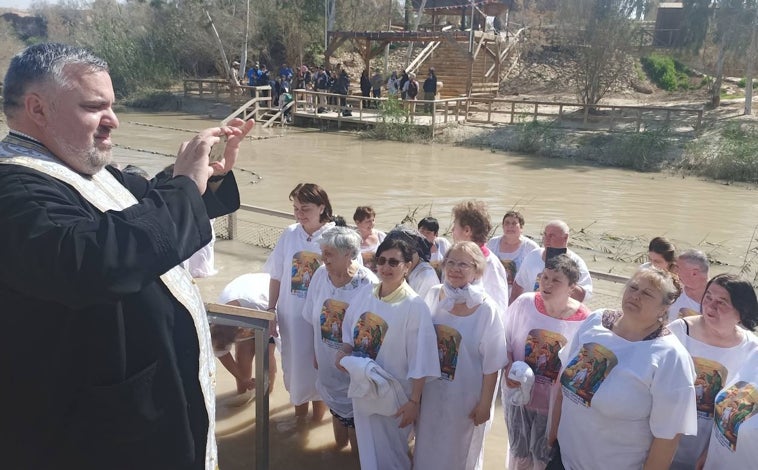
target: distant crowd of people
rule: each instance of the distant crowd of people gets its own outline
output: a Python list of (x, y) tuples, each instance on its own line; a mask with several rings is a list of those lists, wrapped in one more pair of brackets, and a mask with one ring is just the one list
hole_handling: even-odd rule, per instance
[[(299, 89), (342, 95), (342, 97), (319, 97), (316, 102), (309, 101), (308, 106), (312, 109), (323, 112), (337, 105), (344, 111), (347, 96), (351, 94), (351, 77), (342, 64), (338, 64), (333, 70), (328, 67), (301, 65), (294, 70), (285, 63), (280, 66), (276, 75), (272, 76), (266, 65), (258, 62), (251, 63), (245, 73), (245, 77), (240, 76), (240, 63), (236, 60), (232, 64), (232, 72), (239, 83), (251, 86), (271, 86), (273, 106), (283, 107), (292, 100), (292, 90)], [(405, 101), (413, 101), (420, 99), (431, 101), (435, 100), (439, 89), (435, 68), (431, 66), (423, 83), (419, 83), (414, 72), (409, 72), (404, 70), (391, 72), (389, 77), (384, 76), (379, 69), (374, 69), (373, 74), (366, 68), (362, 71), (358, 84), (361, 96), (379, 99), (386, 90), (386, 96), (396, 97)], [(377, 108), (378, 101), (364, 100), (363, 108)], [(424, 103), (424, 112), (431, 112), (431, 103)], [(265, 91), (261, 96), (267, 96)]]

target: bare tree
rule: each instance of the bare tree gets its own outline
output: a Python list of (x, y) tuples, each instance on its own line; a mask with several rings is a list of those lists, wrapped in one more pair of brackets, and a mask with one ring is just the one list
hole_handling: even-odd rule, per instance
[(580, 102), (592, 105), (596, 104), (612, 89), (618, 84), (620, 79), (628, 71), (627, 49), (634, 35), (633, 24), (626, 14), (621, 0), (579, 0), (565, 7), (561, 15), (564, 20), (562, 24), (563, 35), (576, 53), (577, 65), (574, 75), (577, 95)]

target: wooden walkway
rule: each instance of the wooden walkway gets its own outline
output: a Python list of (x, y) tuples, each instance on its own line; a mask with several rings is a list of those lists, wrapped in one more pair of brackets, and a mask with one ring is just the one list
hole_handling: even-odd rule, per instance
[(242, 96), (238, 89), (230, 96), (233, 101), (242, 102), (250, 93), (253, 97), (241, 104), (224, 122), (236, 117), (246, 119), (253, 118), (264, 127), (291, 124), (306, 126), (328, 126), (335, 123), (337, 128), (366, 128), (374, 126), (386, 119), (400, 119), (413, 125), (429, 127), (432, 135), (437, 135), (439, 131), (450, 125), (466, 123), (497, 126), (521, 123), (538, 120), (562, 128), (617, 132), (640, 132), (652, 129), (666, 128), (675, 133), (698, 132), (702, 127), (704, 111), (702, 106), (684, 107), (610, 105), (584, 105), (580, 103), (506, 99), (486, 95), (439, 99), (431, 101), (420, 100), (399, 102), (394, 116), (386, 117), (382, 110), (388, 99), (364, 97), (359, 95), (342, 95), (301, 89), (293, 91), (293, 101), (284, 108), (272, 106), (270, 87), (244, 87)]

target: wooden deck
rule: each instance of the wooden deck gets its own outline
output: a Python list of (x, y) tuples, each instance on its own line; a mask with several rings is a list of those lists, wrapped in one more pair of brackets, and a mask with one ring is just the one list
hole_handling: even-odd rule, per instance
[(271, 96), (259, 96), (259, 91), (253, 90), (254, 97), (241, 105), (223, 121), (238, 117), (245, 119), (253, 118), (265, 127), (290, 124), (306, 127), (349, 129), (367, 129), (387, 119), (400, 119), (415, 126), (429, 127), (431, 135), (436, 136), (441, 130), (450, 125), (468, 123), (483, 125), (500, 126), (536, 120), (550, 123), (558, 128), (618, 132), (637, 132), (665, 127), (676, 133), (698, 132), (702, 126), (704, 112), (702, 107), (674, 107), (606, 105), (584, 105), (579, 103), (504, 99), (487, 95), (439, 99), (431, 101), (417, 100), (397, 103), (401, 110), (393, 117), (387, 118), (381, 108), (387, 103), (387, 98), (371, 98), (358, 95), (342, 95), (304, 90), (294, 90), (293, 95), (294, 99), (286, 109), (271, 106)]

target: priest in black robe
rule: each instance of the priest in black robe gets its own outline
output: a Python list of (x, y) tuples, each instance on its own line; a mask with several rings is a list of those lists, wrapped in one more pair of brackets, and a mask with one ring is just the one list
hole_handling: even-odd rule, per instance
[[(4, 375), (0, 423), (3, 469), (212, 469), (217, 465), (212, 420), (214, 365), (207, 358), (207, 319), (180, 299), (186, 294), (197, 303), (196, 287), (169, 278), (185, 280), (176, 267), (211, 240), (210, 220), (239, 208), (239, 192), (231, 170), (241, 143), (254, 124), (235, 119), (228, 126), (206, 129), (180, 147), (173, 174), (151, 180), (122, 173), (110, 165), (111, 134), (119, 125), (112, 108), (114, 95), (106, 63), (83, 49), (57, 44), (41, 44), (27, 48), (13, 58), (4, 81), (3, 106), (10, 132), (0, 144), (0, 370)], [(209, 162), (211, 146), (226, 139), (226, 149), (220, 161)]]

